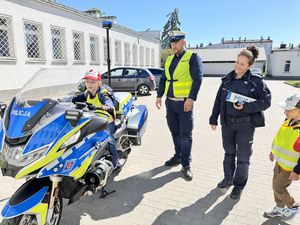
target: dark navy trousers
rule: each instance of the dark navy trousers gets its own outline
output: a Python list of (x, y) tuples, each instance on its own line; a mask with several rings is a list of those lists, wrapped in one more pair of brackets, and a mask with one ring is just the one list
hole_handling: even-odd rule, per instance
[(167, 113), (166, 117), (168, 126), (172, 135), (173, 141), (175, 148), (175, 152), (174, 157), (181, 158), (181, 163), (183, 167), (189, 167), (191, 160), (192, 136), (192, 131), (194, 126), (193, 123), (193, 109), (188, 112), (184, 112), (184, 101), (176, 101), (166, 98), (166, 109)]
[(248, 178), (248, 173), (250, 162), (250, 157), (252, 153), (253, 136), (254, 136), (255, 127), (249, 123), (235, 123), (222, 126), (222, 134), (223, 146), (225, 153), (223, 164), (224, 174), (224, 178), (229, 181), (233, 181), (234, 187), (236, 188), (243, 189), (247, 182)]
[(108, 147), (110, 153), (112, 157), (112, 162), (115, 168), (117, 166), (118, 160), (118, 155), (117, 151), (116, 142), (114, 136), (115, 123), (114, 122), (110, 122), (108, 125), (109, 136)]

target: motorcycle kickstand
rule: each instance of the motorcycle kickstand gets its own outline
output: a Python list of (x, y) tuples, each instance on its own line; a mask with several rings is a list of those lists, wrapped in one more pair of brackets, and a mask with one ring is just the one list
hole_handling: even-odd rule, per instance
[(109, 192), (105, 190), (105, 187), (102, 187), (101, 190), (100, 198), (102, 198), (102, 199), (115, 192), (117, 191), (115, 190), (113, 190)]

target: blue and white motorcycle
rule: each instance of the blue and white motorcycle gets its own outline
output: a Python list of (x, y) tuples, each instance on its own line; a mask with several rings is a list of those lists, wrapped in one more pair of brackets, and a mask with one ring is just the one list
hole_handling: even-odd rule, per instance
[[(107, 183), (108, 177), (113, 173), (113, 167), (107, 146), (109, 135), (107, 131), (107, 120), (98, 116), (87, 107), (75, 105), (71, 102), (72, 96), (77, 92), (78, 82), (84, 72), (77, 69), (42, 69), (29, 80), (7, 107), (3, 103), (0, 107), (1, 118), (0, 125), (0, 165), (3, 176), (9, 176), (15, 179), (26, 178), (26, 182), (20, 187), (8, 201), (2, 210), (1, 214), (3, 218), (2, 225), (14, 225), (19, 224), (26, 225), (55, 225), (59, 224), (62, 211), (62, 198), (67, 198), (71, 204), (88, 191), (96, 191), (100, 190), (103, 197), (108, 194), (104, 188)], [(131, 93), (115, 93), (117, 118), (115, 137), (121, 161), (124, 164), (132, 146), (141, 144), (141, 139), (146, 127), (148, 111), (145, 105), (134, 105)]]

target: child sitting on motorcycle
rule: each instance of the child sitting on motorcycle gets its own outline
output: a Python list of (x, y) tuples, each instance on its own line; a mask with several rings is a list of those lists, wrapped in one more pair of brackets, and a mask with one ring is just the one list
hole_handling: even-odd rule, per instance
[[(73, 97), (72, 101), (73, 103), (80, 102), (85, 102), (97, 107), (101, 107), (106, 112), (111, 108), (115, 113), (113, 102), (108, 93), (108, 90), (103, 87), (102, 88), (101, 74), (97, 71), (93, 69), (89, 69), (85, 74), (83, 78), (85, 83), (86, 89), (85, 93)], [(105, 114), (108, 119), (109, 125), (108, 123), (108, 128), (110, 136), (108, 144), (108, 148), (110, 153), (112, 157), (112, 162), (115, 170), (120, 167), (118, 154), (117, 152), (116, 143), (114, 137), (114, 130), (115, 126), (114, 121), (114, 117), (108, 113)]]

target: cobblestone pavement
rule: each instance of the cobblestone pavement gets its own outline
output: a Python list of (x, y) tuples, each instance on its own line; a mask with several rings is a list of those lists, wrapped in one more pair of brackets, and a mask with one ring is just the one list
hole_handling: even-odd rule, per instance
[[(216, 185), (223, 177), (222, 163), (223, 157), (220, 128), (216, 131), (212, 131), (208, 124), (208, 120), (216, 92), (220, 82), (220, 78), (205, 78), (194, 110), (195, 126), (193, 134), (192, 167), (194, 178), (191, 182), (186, 182), (182, 177), (180, 166), (171, 168), (163, 167), (164, 162), (173, 155), (173, 146), (165, 118), (165, 106), (160, 110), (155, 109), (155, 94), (145, 97), (138, 97), (137, 104), (146, 104), (149, 110), (148, 125), (140, 147), (134, 147), (126, 165), (120, 173), (108, 186), (108, 190), (116, 190), (116, 192), (104, 199), (100, 199), (98, 193), (88, 197), (84, 197), (81, 201), (69, 206), (65, 206), (61, 224), (76, 225), (145, 225), (149, 224), (158, 225), (215, 225), (219, 224), (226, 225), (273, 225), (277, 224), (284, 225), (289, 224), (300, 225), (300, 216), (296, 216), (293, 220), (284, 222), (272, 219), (268, 220), (262, 216), (265, 209), (274, 207), (272, 188), (272, 174), (273, 164), (268, 159), (271, 143), (276, 131), (284, 118), (283, 111), (275, 104), (291, 94), (299, 92), (299, 89), (286, 85), (281, 81), (266, 81), (273, 95), (271, 108), (266, 113), (266, 127), (257, 129), (255, 136), (248, 183), (239, 202), (232, 200), (228, 197), (230, 190), (226, 192), (217, 189)], [(23, 181), (16, 181), (11, 178), (0, 176), (0, 208), (2, 209), (7, 199), (20, 185)], [(300, 202), (300, 182), (294, 182), (289, 189), (295, 198)]]

